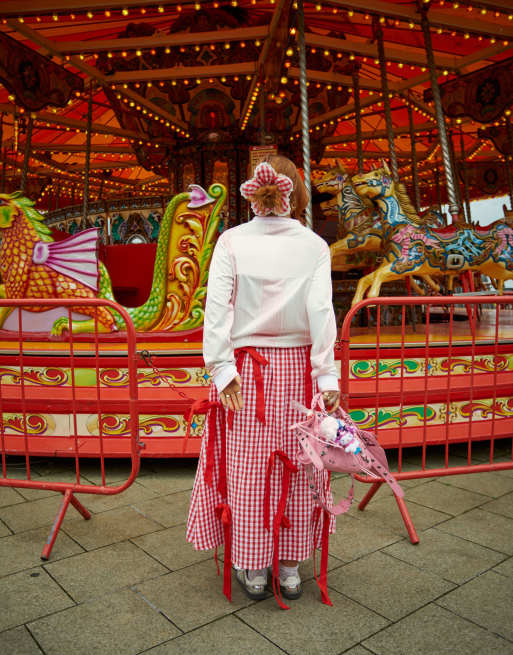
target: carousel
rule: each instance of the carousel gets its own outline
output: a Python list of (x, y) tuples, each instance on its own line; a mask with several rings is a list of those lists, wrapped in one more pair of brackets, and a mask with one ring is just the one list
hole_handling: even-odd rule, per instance
[[(500, 434), (510, 434), (513, 426), (513, 317), (511, 307), (504, 305), (499, 326), (488, 306), (464, 304), (464, 294), (503, 295), (513, 281), (513, 132), (510, 119), (513, 94), (513, 16), (509, 0), (421, 1), (328, 0), (323, 2), (234, 0), (230, 2), (99, 0), (35, 0), (27, 4), (6, 0), (0, 5), (0, 266), (3, 300), (0, 309), (0, 387), (3, 453), (23, 452), (30, 435), (31, 454), (48, 455), (121, 456), (129, 454), (129, 421), (121, 397), (130, 384), (127, 366), (127, 321), (135, 332), (137, 353), (136, 394), (142, 457), (197, 456), (205, 415), (191, 414), (191, 405), (208, 398), (210, 380), (202, 359), (202, 325), (210, 259), (219, 233), (250, 218), (249, 208), (237, 190), (251, 168), (272, 151), (286, 154), (301, 167), (312, 198), (304, 223), (327, 240), (332, 252), (334, 303), (340, 328), (348, 311), (355, 312), (351, 329), (336, 346), (349, 410), (362, 428), (382, 428), (384, 445), (395, 446), (399, 428), (405, 444), (417, 445), (428, 420), (434, 442), (449, 419), (458, 422), (468, 408), (461, 399), (446, 396), (427, 402), (427, 388), (444, 388), (447, 370), (454, 372), (461, 390), (470, 371), (494, 376), (471, 401), (481, 413), (479, 435), (500, 421)], [(509, 204), (483, 228), (472, 218), (472, 200), (509, 194)], [(407, 310), (392, 299), (461, 294), (462, 302), (430, 313), (414, 302)], [(381, 403), (375, 398), (396, 380), (418, 391), (399, 412), (393, 395)], [(370, 307), (364, 298), (388, 297), (387, 306)], [(435, 349), (425, 355), (426, 320)], [(86, 299), (104, 299), (108, 304), (87, 306)]]

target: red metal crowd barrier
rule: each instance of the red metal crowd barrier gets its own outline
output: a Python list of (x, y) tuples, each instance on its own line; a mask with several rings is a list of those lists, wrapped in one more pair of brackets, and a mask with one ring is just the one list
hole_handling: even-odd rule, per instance
[[(513, 469), (513, 296), (468, 296), (463, 297), (388, 297), (367, 299), (354, 306), (345, 317), (340, 336), (341, 360), (341, 404), (361, 427), (375, 432), (393, 463), (391, 469), (399, 481), (403, 480)], [(418, 537), (404, 501), (395, 497), (412, 543), (418, 543)], [(365, 476), (357, 476), (360, 481), (373, 484), (359, 505), (362, 511), (383, 483)], [(375, 320), (375, 328), (358, 327), (357, 322)]]
[[(74, 496), (78, 493), (113, 495), (122, 492), (133, 482), (139, 470), (140, 452), (138, 416), (137, 359), (135, 329), (127, 311), (112, 301), (100, 299), (0, 299), (0, 308), (15, 308), (10, 317), (10, 329), (1, 331), (0, 340), (0, 447), (1, 463), (0, 486), (51, 490), (63, 493), (63, 499), (41, 557), (48, 559), (68, 506), (72, 504), (86, 520), (90, 518), (89, 512)], [(45, 315), (24, 309), (36, 308), (38, 312), (61, 309), (62, 319), (68, 328), (71, 320), (83, 320), (89, 317), (76, 315), (83, 308), (91, 313), (93, 329), (89, 335), (75, 335), (67, 328), (61, 337), (48, 338), (49, 331), (38, 333), (28, 331), (35, 315), (43, 323)], [(123, 440), (130, 440), (131, 471), (125, 480), (108, 487), (108, 455), (116, 454), (116, 444), (108, 441), (121, 438), (104, 435), (105, 424), (112, 420), (124, 422)], [(40, 438), (51, 441), (54, 455), (69, 458), (69, 481), (46, 480), (36, 472), (43, 453), (37, 446)], [(102, 384), (102, 355), (108, 354), (112, 359), (113, 353), (127, 383), (114, 388)], [(125, 329), (112, 340), (111, 335), (102, 335), (98, 315), (100, 309), (118, 312), (125, 324)], [(98, 484), (93, 483), (80, 472), (86, 457), (97, 454), (94, 464), (99, 466)]]

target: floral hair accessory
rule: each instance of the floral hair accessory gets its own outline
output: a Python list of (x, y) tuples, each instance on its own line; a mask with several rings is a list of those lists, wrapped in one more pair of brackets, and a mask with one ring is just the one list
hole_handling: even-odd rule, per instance
[(289, 213), (291, 209), (289, 199), (294, 186), (292, 180), (287, 176), (282, 174), (278, 174), (268, 162), (261, 162), (255, 169), (253, 178), (249, 179), (240, 186), (241, 195), (247, 200), (251, 202), (252, 210), (258, 215), (268, 215), (273, 213), (273, 209), (267, 209), (260, 206), (254, 199), (254, 194), (260, 187), (276, 185), (280, 193), (280, 200), (277, 208), (279, 215), (285, 215)]

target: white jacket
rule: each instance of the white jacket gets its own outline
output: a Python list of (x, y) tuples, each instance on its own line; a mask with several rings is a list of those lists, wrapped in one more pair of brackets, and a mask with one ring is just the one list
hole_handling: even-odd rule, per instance
[(227, 230), (220, 235), (214, 250), (209, 272), (203, 334), (203, 355), (206, 367), (220, 392), (237, 374), (233, 349), (244, 346), (288, 347), (312, 344), (311, 353), (312, 378), (317, 380), (319, 390), (337, 390), (339, 386), (334, 357), (334, 348), (337, 332), (332, 300), (331, 266), (329, 246), (322, 238), (296, 220), (288, 217), (266, 217), (256, 216), (250, 221)]

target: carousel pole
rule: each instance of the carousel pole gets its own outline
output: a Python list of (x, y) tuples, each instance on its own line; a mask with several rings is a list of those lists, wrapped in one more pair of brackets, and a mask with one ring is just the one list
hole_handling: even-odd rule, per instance
[(440, 144), (446, 181), (449, 211), (452, 216), (453, 222), (457, 223), (459, 210), (452, 167), (447, 133), (442, 104), (440, 90), (438, 83), (429, 23), (426, 9), (422, 6), (420, 10), (421, 16), (421, 26), (423, 32), (429, 72), (434, 103)]
[(377, 18), (374, 18), (374, 30), (377, 40), (378, 53), (381, 76), (381, 81), (384, 105), (387, 136), (388, 140), (390, 161), (391, 163), (392, 176), (395, 181), (398, 181), (398, 168), (394, 137), (394, 133), (391, 110), (388, 81), (387, 77), (383, 30)]
[(509, 148), (509, 154), (505, 156), (505, 164), (509, 190), (510, 200), (510, 207), (513, 212), (513, 178), (512, 173), (513, 151), (513, 130), (511, 122), (509, 115), (506, 119), (506, 126), (508, 138)]
[(471, 224), (471, 212), (469, 192), (468, 181), (468, 173), (466, 163), (466, 159), (464, 143), (463, 130), (464, 129), (460, 128), (460, 140), (461, 162), (461, 166), (463, 175), (464, 191), (464, 195), (466, 215), (466, 219), (467, 223)]
[(361, 174), (364, 172), (363, 163), (363, 147), (362, 138), (361, 115), (360, 90), (359, 69), (359, 65), (355, 64), (352, 75), (353, 79), (355, 114), (356, 140), (357, 150), (357, 159), (358, 173)]
[(260, 145), (265, 145), (265, 140), (266, 133), (265, 126), (265, 95), (262, 91), (259, 96), (259, 121)]
[(436, 187), (437, 201), (440, 213), (441, 211), (442, 213), (442, 200), (441, 193), (440, 176), (440, 172), (438, 162), (435, 171), (435, 183)]
[(32, 135), (33, 127), (33, 119), (32, 114), (29, 114), (25, 143), (24, 148), (24, 155), (22, 171), (21, 179), (20, 184), (20, 190), (23, 194), (26, 192), (28, 171), (31, 146)]
[(415, 199), (415, 206), (418, 213), (420, 211), (421, 201), (420, 194), (418, 170), (418, 166), (416, 148), (416, 142), (413, 118), (413, 111), (410, 103), (408, 103), (409, 130), (410, 134), (411, 150), (412, 177)]
[(92, 81), (90, 84), (88, 102), (87, 116), (86, 133), (86, 148), (85, 159), (83, 203), (83, 219), (85, 225), (88, 216), (89, 202), (89, 185), (90, 169), (91, 147), (91, 137), (92, 115)]
[(465, 215), (463, 202), (462, 195), (461, 186), (458, 182), (457, 157), (456, 152), (455, 140), (457, 135), (455, 129), (452, 125), (449, 131), (449, 146), (451, 165), (452, 163), (453, 178), (455, 182), (455, 190), (457, 201), (458, 207), (462, 214), (463, 221), (465, 221)]
[(305, 212), (306, 226), (313, 230), (311, 194), (310, 144), (308, 105), (308, 98), (306, 72), (306, 57), (305, 36), (304, 11), (303, 0), (298, 0), (297, 5), (297, 12), (299, 63), (299, 67), (300, 73), (299, 77), (302, 132), (303, 166), (305, 187), (307, 191), (309, 200)]

